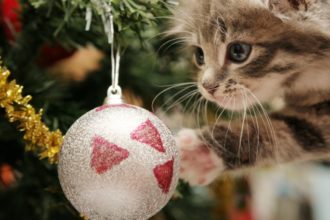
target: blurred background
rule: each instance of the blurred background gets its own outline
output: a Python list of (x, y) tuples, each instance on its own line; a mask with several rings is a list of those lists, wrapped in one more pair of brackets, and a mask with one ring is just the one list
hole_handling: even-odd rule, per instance
[[(43, 121), (52, 129), (59, 129), (64, 133), (76, 119), (86, 112), (103, 103), (110, 80), (110, 47), (105, 36), (101, 16), (94, 16), (90, 31), (85, 32), (85, 6), (90, 1), (76, 0), (71, 2), (59, 0), (0, 0), (0, 55), (4, 65), (13, 73), (11, 77), (24, 87), (24, 94), (29, 94), (33, 96), (32, 104), (37, 109), (44, 109)], [(315, 163), (298, 164), (252, 170), (245, 174), (223, 176), (209, 187), (191, 187), (185, 183), (180, 183), (178, 190), (171, 202), (153, 219), (158, 220), (317, 220), (330, 220), (330, 165), (324, 161)], [(145, 15), (135, 11), (115, 11), (115, 19), (121, 19), (123, 25), (118, 39), (124, 47), (124, 56), (122, 57), (120, 82), (127, 102), (155, 111), (171, 129), (175, 133), (182, 127), (199, 127), (206, 123), (211, 123), (216, 117), (214, 107), (204, 108), (207, 103), (198, 103), (199, 96), (194, 92), (196, 88), (182, 83), (195, 81), (190, 52), (182, 50), (180, 43), (175, 40), (158, 35), (166, 29), (167, 17), (170, 13), (160, 0), (150, 2), (150, 13), (146, 17), (153, 16), (152, 23), (147, 20), (138, 23)], [(2, 109), (0, 109), (0, 220), (31, 219), (37, 220), (82, 219), (65, 198), (59, 184), (55, 165), (50, 165), (46, 160), (39, 160), (37, 155), (25, 151), (25, 144), (20, 133), (14, 124), (9, 123)], [(223, 121), (228, 118), (228, 113), (223, 115)]]

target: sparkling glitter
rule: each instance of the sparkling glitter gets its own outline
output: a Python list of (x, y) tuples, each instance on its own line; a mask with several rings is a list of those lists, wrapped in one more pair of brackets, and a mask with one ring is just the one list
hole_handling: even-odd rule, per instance
[(160, 135), (157, 129), (152, 123), (149, 119), (147, 121), (142, 124), (136, 129), (131, 133), (131, 138), (140, 142), (148, 145), (152, 147), (160, 152), (164, 153), (165, 151)]
[(95, 109), (97, 112), (100, 111), (102, 111), (109, 108), (118, 107), (134, 108), (135, 108), (134, 106), (126, 104), (122, 104), (110, 105), (106, 104), (104, 105), (99, 107)]
[(164, 164), (156, 166), (153, 171), (156, 178), (158, 182), (159, 186), (163, 191), (164, 193), (168, 193), (169, 191), (169, 187), (170, 187), (173, 175), (173, 166), (174, 160), (170, 160)]
[[(101, 111), (92, 110), (81, 117), (74, 123), (65, 136), (64, 143), (59, 156), (58, 172), (61, 185), (66, 196), (77, 210), (91, 220), (146, 220), (158, 212), (170, 199), (176, 187), (178, 180), (179, 161), (178, 152), (173, 137), (170, 132), (158, 118), (149, 112), (141, 108), (127, 105), (131, 107), (121, 106), (109, 106)], [(132, 139), (131, 134), (140, 126), (149, 120), (158, 133), (146, 133), (147, 138), (156, 137), (152, 142), (157, 139), (158, 134), (165, 152), (160, 152), (147, 144)], [(118, 163), (116, 158), (114, 164), (103, 161), (112, 161), (113, 153), (108, 153), (117, 147), (129, 153), (128, 157)], [(102, 161), (91, 166), (92, 161)], [(164, 165), (172, 160), (172, 165)], [(96, 171), (98, 166), (101, 175)], [(146, 125), (147, 131), (151, 128)], [(93, 153), (97, 147), (97, 153)]]
[(125, 149), (121, 148), (114, 144), (109, 142), (105, 139), (99, 136), (95, 136), (93, 139), (93, 149), (91, 163), (91, 167), (95, 169), (98, 174), (101, 174), (109, 170), (114, 166), (118, 164), (129, 156), (129, 152)]

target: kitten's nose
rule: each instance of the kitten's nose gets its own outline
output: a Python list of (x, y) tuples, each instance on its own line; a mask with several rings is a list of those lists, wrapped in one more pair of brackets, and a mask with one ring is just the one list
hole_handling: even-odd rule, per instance
[(219, 84), (217, 83), (203, 82), (202, 85), (209, 94), (213, 95), (218, 88), (219, 86)]

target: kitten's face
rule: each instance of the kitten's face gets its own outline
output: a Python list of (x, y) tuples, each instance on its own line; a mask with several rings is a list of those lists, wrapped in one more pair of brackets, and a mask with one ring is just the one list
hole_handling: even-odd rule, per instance
[(194, 51), (193, 59), (198, 69), (198, 83), (200, 91), (204, 97), (216, 103), (222, 107), (233, 110), (242, 110), (259, 102), (265, 102), (276, 96), (281, 95), (299, 73), (304, 70), (306, 64), (317, 58), (318, 48), (321, 48), (322, 37), (312, 36), (308, 31), (302, 32), (289, 23), (284, 22), (273, 14), (264, 4), (262, 0), (214, 0), (198, 1), (190, 0), (188, 5), (183, 3), (182, 7), (177, 13), (177, 23), (173, 30), (183, 37)]

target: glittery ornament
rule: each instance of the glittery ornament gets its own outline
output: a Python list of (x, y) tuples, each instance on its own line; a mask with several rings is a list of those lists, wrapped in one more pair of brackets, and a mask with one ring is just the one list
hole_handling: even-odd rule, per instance
[(75, 122), (66, 134), (59, 158), (58, 171), (61, 184), (64, 192), (75, 208), (82, 214), (91, 219), (128, 220), (142, 220), (147, 219), (155, 214), (168, 202), (176, 187), (178, 179), (179, 160), (178, 153), (171, 133), (161, 121), (153, 114), (141, 108), (125, 104), (112, 104), (102, 106), (91, 111), (84, 115)]

